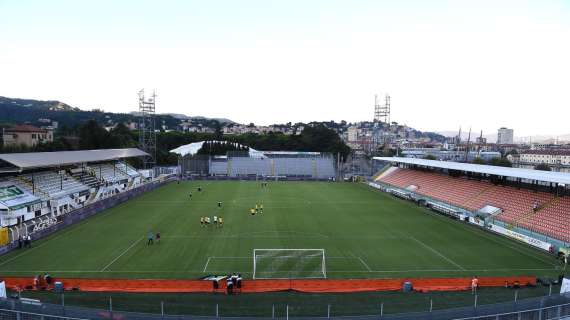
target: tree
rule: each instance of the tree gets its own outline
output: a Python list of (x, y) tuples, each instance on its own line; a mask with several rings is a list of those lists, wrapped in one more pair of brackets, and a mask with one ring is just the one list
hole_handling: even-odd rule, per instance
[(485, 160), (481, 159), (483, 158), (477, 157), (473, 160), (473, 164), (479, 164), (483, 165), (486, 164)]
[(128, 128), (122, 123), (120, 123), (109, 132), (110, 140), (109, 146), (113, 148), (128, 148), (137, 146), (137, 142), (135, 138)]
[(214, 123), (215, 132), (214, 135), (215, 139), (220, 140), (224, 139), (223, 138), (223, 135), (222, 126), (220, 122), (216, 120)]
[(504, 158), (495, 157), (489, 161), (489, 165), (505, 167), (512, 167), (512, 164), (508, 159)]
[(534, 168), (535, 170), (546, 171), (551, 171), (551, 170), (550, 166), (545, 163), (539, 163), (541, 164), (537, 164)]
[(110, 144), (109, 133), (94, 120), (89, 120), (83, 125), (79, 128), (80, 146), (79, 144), (80, 149), (101, 149), (108, 148)]

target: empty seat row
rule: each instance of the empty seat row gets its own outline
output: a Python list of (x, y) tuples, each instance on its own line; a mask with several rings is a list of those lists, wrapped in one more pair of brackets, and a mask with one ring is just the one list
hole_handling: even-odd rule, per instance
[[(570, 241), (570, 198), (566, 197), (556, 199), (554, 195), (549, 193), (517, 188), (508, 186), (497, 186), (485, 181), (471, 180), (464, 177), (452, 177), (448, 175), (439, 173), (399, 168), (380, 178), (381, 182), (402, 188), (416, 187), (414, 192), (443, 201), (447, 203), (473, 211), (477, 211), (486, 205), (490, 205), (501, 209), (503, 211), (496, 218), (507, 223), (515, 225), (565, 241)], [(538, 206), (538, 211), (533, 209)]]

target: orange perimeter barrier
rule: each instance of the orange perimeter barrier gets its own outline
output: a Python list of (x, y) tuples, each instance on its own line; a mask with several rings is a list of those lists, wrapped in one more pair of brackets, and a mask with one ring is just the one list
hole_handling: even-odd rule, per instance
[[(401, 290), (405, 281), (411, 282), (414, 290), (423, 292), (434, 291), (457, 291), (470, 289), (471, 283), (471, 278), (413, 278), (411, 279), (319, 279), (303, 280), (299, 279), (251, 280), (242, 280), (242, 288), (237, 292), (250, 293), (285, 291), (289, 290), (310, 293), (342, 293), (380, 291), (394, 291)], [(223, 292), (226, 287), (226, 281), (219, 281), (219, 290), (214, 290), (212, 281), (196, 280), (155, 280), (99, 279), (64, 278), (53, 280), (62, 282), (65, 290), (78, 290), (88, 292), (115, 292), (180, 293)], [(536, 278), (532, 276), (516, 276), (512, 277), (479, 277), (479, 287), (498, 287), (507, 285), (511, 286), (517, 283), (521, 286), (536, 285)], [(15, 290), (36, 290), (31, 277), (8, 277), (1, 279), (6, 282), (6, 287)]]

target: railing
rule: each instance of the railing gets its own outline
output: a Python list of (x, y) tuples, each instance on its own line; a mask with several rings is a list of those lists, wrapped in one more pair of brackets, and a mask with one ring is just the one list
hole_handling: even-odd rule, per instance
[[(431, 299), (426, 311), (410, 313), (385, 313), (386, 308), (390, 306), (381, 302), (369, 301), (355, 305), (339, 302), (335, 304), (293, 303), (277, 303), (267, 305), (266, 303), (238, 305), (234, 303), (229, 306), (222, 303), (209, 303), (208, 300), (196, 301), (192, 309), (193, 315), (176, 314), (166, 312), (172, 310), (172, 302), (155, 301), (156, 307), (154, 313), (130, 312), (125, 310), (124, 299), (118, 304), (109, 296), (106, 307), (99, 305), (99, 309), (44, 303), (34, 300), (0, 299), (0, 319), (44, 319), (48, 318), (59, 319), (97, 319), (101, 318), (114, 319), (210, 319), (230, 318), (243, 319), (249, 318), (258, 319), (318, 318), (323, 319), (369, 319), (406, 320), (435, 319), (450, 320), (485, 319), (508, 320), (512, 319), (531, 320), (570, 319), (570, 295), (552, 295), (509, 302), (477, 306), (477, 299), (474, 295), (474, 306), (437, 310), (432, 310), (433, 303)], [(137, 305), (131, 306), (126, 310), (140, 309), (144, 306)], [(179, 301), (178, 304), (188, 304), (188, 301)], [(260, 296), (261, 302), (265, 299)], [(228, 303), (233, 299), (227, 299)]]

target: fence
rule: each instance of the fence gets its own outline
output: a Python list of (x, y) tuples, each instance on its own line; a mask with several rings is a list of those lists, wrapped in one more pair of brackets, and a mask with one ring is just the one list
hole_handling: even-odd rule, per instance
[[(345, 305), (341, 300), (336, 304), (313, 304), (309, 301), (289, 304), (280, 303), (268, 304), (249, 304), (227, 306), (222, 303), (211, 304), (203, 303), (194, 307), (195, 315), (182, 315), (173, 313), (172, 302), (154, 301), (155, 308), (150, 313), (132, 312), (124, 311), (114, 297), (107, 297), (105, 303), (97, 308), (86, 308), (66, 305), (62, 296), (62, 304), (41, 303), (35, 300), (0, 299), (0, 319), (13, 319), (17, 320), (28, 319), (97, 319), (101, 318), (116, 319), (216, 319), (224, 318), (250, 319), (263, 319), (314, 318), (327, 319), (331, 318), (344, 319), (384, 319), (405, 320), (438, 319), (446, 320), (457, 319), (485, 319), (508, 320), (512, 319), (529, 320), (570, 319), (570, 295), (554, 295), (495, 304), (485, 305), (477, 305), (477, 296), (473, 296), (474, 306), (439, 310), (432, 307), (436, 304), (431, 299), (426, 306), (426, 311), (411, 313), (393, 313), (385, 312), (391, 305), (380, 301), (369, 301), (356, 305)], [(139, 305), (140, 310), (148, 310), (148, 302), (146, 307)]]

